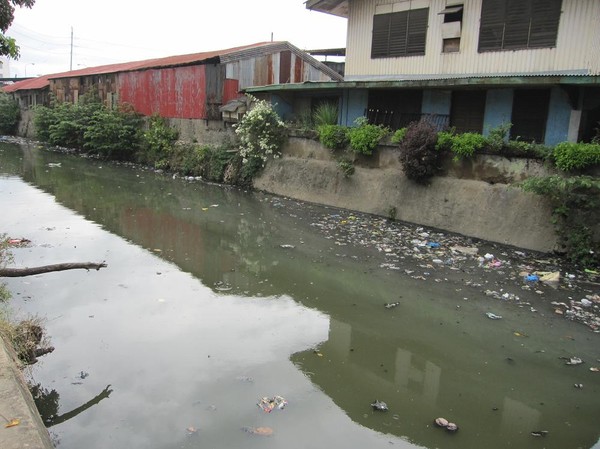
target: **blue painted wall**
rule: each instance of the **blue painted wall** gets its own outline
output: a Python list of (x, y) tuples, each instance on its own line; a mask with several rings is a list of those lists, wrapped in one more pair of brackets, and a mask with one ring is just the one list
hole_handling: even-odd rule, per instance
[(571, 116), (571, 107), (569, 103), (567, 94), (561, 89), (557, 87), (553, 87), (551, 92), (548, 116), (545, 137), (545, 144), (551, 146), (568, 140), (570, 118)]
[(450, 114), (451, 100), (451, 91), (441, 90), (423, 90), (422, 109), (422, 114), (433, 114), (448, 115)]
[(493, 89), (487, 91), (485, 110), (484, 115), (483, 134), (488, 135), (490, 130), (503, 124), (511, 122), (513, 95), (513, 89)]
[(364, 89), (348, 89), (344, 91), (342, 98), (342, 105), (339, 124), (345, 126), (354, 126), (354, 121), (358, 118), (364, 116), (368, 105), (368, 90)]
[(284, 100), (284, 98), (276, 94), (272, 94), (270, 102), (274, 105), (274, 109), (281, 118), (283, 120), (288, 120), (292, 118), (293, 114), (293, 106), (289, 103)]

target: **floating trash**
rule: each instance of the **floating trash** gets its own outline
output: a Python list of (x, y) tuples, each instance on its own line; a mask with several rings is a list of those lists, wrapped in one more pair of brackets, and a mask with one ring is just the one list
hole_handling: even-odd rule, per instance
[(541, 437), (546, 436), (549, 432), (546, 430), (542, 430), (540, 431), (533, 431), (532, 430), (531, 435), (537, 437)]
[(387, 303), (383, 306), (385, 306), (385, 308), (389, 309), (397, 307), (399, 304), (400, 306), (400, 302), (396, 302), (392, 303)]
[(442, 427), (447, 427), (447, 426), (449, 423), (450, 422), (446, 419), (441, 417), (434, 419), (434, 422), (437, 426)]
[(279, 396), (275, 396), (271, 398), (265, 397), (261, 398), (261, 399), (257, 405), (265, 412), (269, 413), (275, 409), (283, 409), (288, 403), (283, 397)]
[(281, 244), (280, 247), (286, 249), (294, 249), (295, 247), (294, 245), (288, 244)]
[(371, 402), (371, 406), (374, 410), (383, 411), (387, 411), (388, 409), (388, 407), (386, 403), (378, 400), (375, 400), (372, 404)]
[(491, 312), (487, 312), (485, 315), (490, 319), (494, 320), (498, 320), (502, 319), (502, 316), (498, 315), (495, 314)]
[(582, 364), (583, 362), (584, 364), (583, 360), (578, 357), (561, 357), (561, 359), (566, 360), (565, 364), (568, 365), (573, 365), (573, 366)]
[(273, 429), (269, 427), (265, 427), (261, 426), (262, 427), (243, 427), (242, 430), (247, 433), (254, 435), (265, 436), (270, 436), (274, 433)]
[(458, 431), (458, 427), (457, 424), (453, 423), (448, 423), (447, 427), (446, 425), (446, 430), (450, 432), (454, 432)]

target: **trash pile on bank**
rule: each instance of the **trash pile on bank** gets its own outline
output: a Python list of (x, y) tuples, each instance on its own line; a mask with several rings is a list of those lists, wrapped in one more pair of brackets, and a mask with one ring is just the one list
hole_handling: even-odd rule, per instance
[[(382, 217), (331, 208), (325, 208), (332, 212), (323, 214), (320, 208), (311, 208), (311, 226), (320, 231), (332, 244), (331, 249), (340, 257), (346, 257), (345, 248), (356, 246), (374, 249), (381, 260), (379, 266), (416, 280), (427, 282), (457, 282), (488, 297), (514, 303), (521, 307), (527, 307), (534, 313), (539, 311), (530, 304), (536, 298), (543, 298), (552, 307), (551, 311), (568, 319), (585, 324), (596, 332), (600, 332), (600, 272), (593, 270), (578, 270), (567, 265), (564, 259), (556, 255), (537, 253), (410, 224), (390, 220)], [(294, 207), (295, 201), (274, 197), (271, 201), (274, 206)]]

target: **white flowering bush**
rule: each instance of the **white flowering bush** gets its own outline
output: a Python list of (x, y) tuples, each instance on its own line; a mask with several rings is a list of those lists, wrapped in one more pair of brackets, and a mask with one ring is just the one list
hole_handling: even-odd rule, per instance
[(235, 131), (240, 140), (240, 154), (244, 165), (250, 162), (254, 162), (259, 158), (262, 162), (263, 167), (269, 157), (279, 157), (281, 153), (281, 149), (286, 137), (286, 126), (269, 102), (262, 100), (253, 99), (253, 107), (245, 114), (237, 125)]

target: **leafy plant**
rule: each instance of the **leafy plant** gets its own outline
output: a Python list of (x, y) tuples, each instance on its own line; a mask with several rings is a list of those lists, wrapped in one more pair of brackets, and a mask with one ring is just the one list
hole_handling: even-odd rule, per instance
[(264, 166), (269, 157), (279, 157), (284, 142), (286, 138), (286, 129), (285, 125), (273, 108), (271, 104), (263, 100), (259, 100), (253, 99), (254, 104), (251, 110), (245, 114), (237, 125), (235, 131), (240, 140), (240, 152), (243, 163), (247, 163), (250, 159), (259, 158)]
[(318, 127), (324, 125), (336, 125), (338, 122), (338, 107), (336, 103), (330, 102), (323, 102), (317, 106), (313, 114), (313, 120), (314, 124)]
[(169, 166), (175, 143), (178, 137), (178, 132), (174, 129), (168, 126), (165, 119), (157, 115), (155, 115), (150, 118), (148, 125), (148, 129), (143, 133), (142, 151), (140, 151), (140, 158), (143, 162), (148, 163), (156, 167), (162, 167)]
[(487, 142), (486, 138), (483, 135), (475, 133), (463, 133), (461, 134), (457, 134), (452, 136), (451, 150), (454, 154), (454, 160), (469, 158), (473, 156), (475, 152), (481, 150), (486, 146)]
[(391, 142), (397, 144), (399, 144), (404, 138), (405, 137), (407, 128), (405, 127), (406, 128), (401, 128), (395, 131), (392, 136), (391, 138)]
[(547, 197), (553, 208), (553, 218), (559, 238), (571, 262), (587, 267), (596, 266), (600, 263), (600, 242), (593, 240), (592, 227), (597, 225), (599, 219), (600, 201), (600, 180), (589, 176), (579, 176), (565, 177), (554, 175), (555, 176), (529, 178), (520, 185), (523, 190)]
[(355, 167), (354, 166), (353, 161), (345, 158), (340, 158), (337, 162), (337, 166), (342, 172), (345, 178), (348, 178), (353, 175), (355, 171)]
[(371, 155), (376, 148), (380, 141), (389, 131), (382, 126), (369, 124), (366, 117), (359, 117), (355, 122), (356, 126), (348, 129), (348, 137), (351, 151), (360, 154)]
[(411, 123), (407, 128), (405, 135), (400, 144), (400, 161), (406, 176), (410, 179), (421, 184), (426, 184), (431, 177), (438, 171), (442, 153), (436, 147), (438, 140), (438, 136), (434, 126), (425, 121)]
[(127, 113), (101, 108), (94, 112), (88, 124), (84, 129), (83, 134), (83, 148), (88, 151), (108, 159), (125, 160), (132, 160), (139, 148), (141, 140), (141, 118), (134, 114)]
[(321, 144), (327, 148), (332, 150), (336, 150), (344, 148), (348, 145), (348, 139), (347, 128), (343, 126), (331, 124), (323, 124), (318, 127), (317, 130)]
[(6, 93), (0, 91), (0, 134), (7, 135), (14, 135), (17, 127), (20, 116), (20, 109), (18, 103)]
[(600, 164), (600, 144), (588, 143), (582, 143), (562, 142), (555, 146), (553, 154), (556, 166), (561, 170), (568, 171), (582, 169)]
[(512, 123), (508, 122), (500, 125), (496, 127), (490, 129), (487, 138), (487, 145), (489, 150), (496, 153), (500, 153), (508, 140), (509, 134), (512, 127)]

